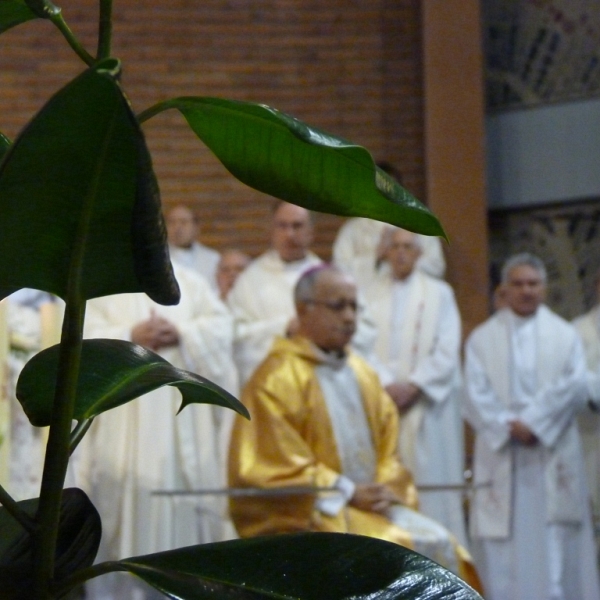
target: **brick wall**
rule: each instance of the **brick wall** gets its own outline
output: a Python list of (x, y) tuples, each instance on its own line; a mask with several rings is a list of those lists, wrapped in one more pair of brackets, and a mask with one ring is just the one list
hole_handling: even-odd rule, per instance
[[(123, 84), (137, 112), (157, 101), (181, 95), (208, 95), (263, 102), (292, 114), (309, 123), (367, 146), (377, 159), (387, 159), (401, 169), (406, 187), (423, 199), (424, 185), (419, 3), (415, 0), (190, 0), (115, 0), (114, 55), (124, 60)], [(234, 180), (188, 129), (178, 112), (163, 113), (144, 125), (153, 156), (165, 206), (180, 202), (196, 206), (203, 223), (202, 240), (218, 248), (236, 245), (255, 255), (268, 245), (267, 228), (270, 200)], [(22, 25), (0, 36), (0, 130), (13, 138), (49, 95), (84, 68), (49, 23), (40, 21)], [(66, 0), (59, 2), (68, 23), (93, 54), (95, 47), (97, 0)], [(315, 250), (328, 258), (331, 243), (342, 219), (318, 214)]]

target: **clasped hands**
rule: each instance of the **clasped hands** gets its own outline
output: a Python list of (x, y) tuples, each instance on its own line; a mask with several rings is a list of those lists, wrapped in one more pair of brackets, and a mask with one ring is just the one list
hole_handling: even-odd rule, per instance
[(175, 325), (166, 319), (157, 315), (152, 310), (150, 318), (137, 324), (131, 331), (131, 338), (132, 342), (143, 346), (151, 350), (156, 351), (163, 347), (174, 346), (179, 343), (179, 333)]
[(355, 488), (354, 494), (350, 500), (349, 505), (360, 510), (377, 513), (381, 514), (385, 516), (387, 509), (393, 504), (399, 504), (400, 502), (398, 498), (395, 494), (387, 485), (379, 483), (373, 483), (369, 484), (357, 484)]
[(519, 420), (513, 420), (508, 422), (510, 435), (511, 439), (527, 446), (532, 446), (538, 444), (538, 438), (529, 427)]
[(391, 397), (400, 413), (405, 413), (416, 403), (419, 398), (420, 390), (417, 386), (409, 382), (398, 383), (397, 381), (386, 386), (385, 388), (387, 392)]

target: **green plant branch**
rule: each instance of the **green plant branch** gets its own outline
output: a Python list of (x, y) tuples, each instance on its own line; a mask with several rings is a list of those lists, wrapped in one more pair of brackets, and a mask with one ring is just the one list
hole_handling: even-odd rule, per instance
[(95, 61), (94, 57), (90, 55), (75, 36), (62, 16), (62, 12), (58, 12), (50, 17), (50, 19), (63, 35), (71, 47), (80, 58), (89, 66), (93, 65)]
[(142, 123), (148, 120), (156, 115), (169, 109), (173, 108), (170, 104), (169, 100), (157, 103), (145, 110), (141, 112), (138, 116), (138, 122)]
[(99, 60), (110, 57), (111, 53), (112, 33), (112, 0), (100, 0), (99, 32), (98, 37), (97, 60)]
[(90, 419), (85, 419), (81, 421), (78, 421), (77, 425), (71, 434), (70, 441), (70, 455), (72, 455), (76, 448), (87, 432), (94, 421), (94, 417)]
[(51, 598), (49, 587), (53, 576), (56, 541), (57, 542), (63, 486), (70, 454), (70, 436), (75, 403), (82, 345), (82, 335), (85, 312), (85, 300), (79, 300), (77, 293), (71, 293), (67, 301), (61, 339), (57, 381), (48, 442), (46, 452), (37, 518), (38, 525), (35, 538), (35, 570), (34, 585), (36, 589), (36, 599), (47, 600)]
[(107, 561), (88, 568), (79, 570), (67, 578), (52, 586), (52, 592), (58, 597), (62, 597), (63, 594), (93, 578), (112, 572), (124, 571), (123, 566), (117, 561)]
[(30, 533), (33, 533), (35, 528), (35, 520), (22, 510), (17, 503), (4, 488), (0, 484), (0, 502), (4, 507), (25, 530)]

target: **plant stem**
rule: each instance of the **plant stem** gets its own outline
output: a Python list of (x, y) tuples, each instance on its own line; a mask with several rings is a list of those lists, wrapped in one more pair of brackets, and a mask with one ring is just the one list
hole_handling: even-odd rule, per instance
[(80, 442), (83, 438), (91, 426), (94, 420), (94, 417), (89, 419), (85, 419), (81, 421), (78, 421), (77, 425), (71, 434), (70, 441), (70, 455), (72, 455), (75, 450)]
[(111, 572), (122, 571), (127, 570), (117, 561), (107, 561), (88, 568), (77, 571), (74, 574), (60, 582), (61, 583), (51, 590), (59, 597), (66, 592), (87, 581), (94, 578)]
[(137, 117), (139, 122), (142, 123), (148, 120), (161, 112), (168, 110), (172, 107), (169, 100), (157, 103), (140, 113)]
[(62, 16), (60, 11), (51, 17), (51, 20), (54, 24), (61, 32), (71, 47), (82, 60), (89, 66), (93, 65), (95, 62), (94, 58), (88, 53), (73, 33)]
[[(79, 242), (73, 249), (69, 267), (65, 313), (60, 344), (58, 371), (50, 428), (50, 433), (46, 451), (37, 519), (38, 528), (34, 541), (34, 583), (37, 600), (52, 600), (53, 596), (51, 589), (54, 572), (55, 554), (59, 528), (62, 491), (70, 455), (70, 442), (72, 422), (74, 413), (82, 352), (86, 299), (81, 289), (86, 245), (92, 223), (92, 216), (97, 196), (98, 183), (102, 170), (98, 168), (91, 178), (90, 191), (84, 198), (76, 238)], [(107, 130), (102, 152), (106, 154), (114, 123), (114, 118)]]
[(4, 488), (0, 484), (0, 502), (4, 507), (21, 525), (28, 533), (33, 533), (35, 520), (22, 510), (17, 503)]
[(70, 433), (75, 403), (82, 345), (82, 335), (85, 310), (85, 300), (79, 300), (74, 294), (67, 299), (61, 339), (58, 372), (49, 436), (46, 452), (37, 518), (38, 526), (35, 537), (34, 552), (36, 600), (51, 600), (50, 585), (54, 571), (55, 551), (58, 533), (63, 486), (70, 454)]
[(112, 29), (112, 0), (100, 0), (100, 5), (99, 28), (98, 38), (97, 59), (99, 60), (107, 58), (111, 55)]

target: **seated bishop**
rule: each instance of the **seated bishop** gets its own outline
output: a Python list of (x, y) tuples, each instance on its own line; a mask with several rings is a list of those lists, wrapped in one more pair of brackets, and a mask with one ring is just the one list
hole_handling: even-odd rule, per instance
[(229, 485), (235, 488), (261, 488), (302, 487), (302, 493), (280, 497), (268, 494), (232, 497), (229, 511), (241, 537), (299, 531), (328, 531), (361, 534), (397, 543), (422, 553), (458, 574), (475, 588), (479, 587), (477, 575), (467, 552), (443, 526), (418, 512), (417, 492), (411, 475), (397, 457), (398, 416), (392, 401), (367, 363), (347, 348), (355, 330), (358, 311), (356, 285), (351, 277), (334, 267), (322, 265), (307, 272), (298, 281), (294, 293), (299, 326), (298, 333), (289, 339), (279, 338), (244, 389), (242, 399), (251, 413), (252, 421), (235, 418), (229, 456)]

